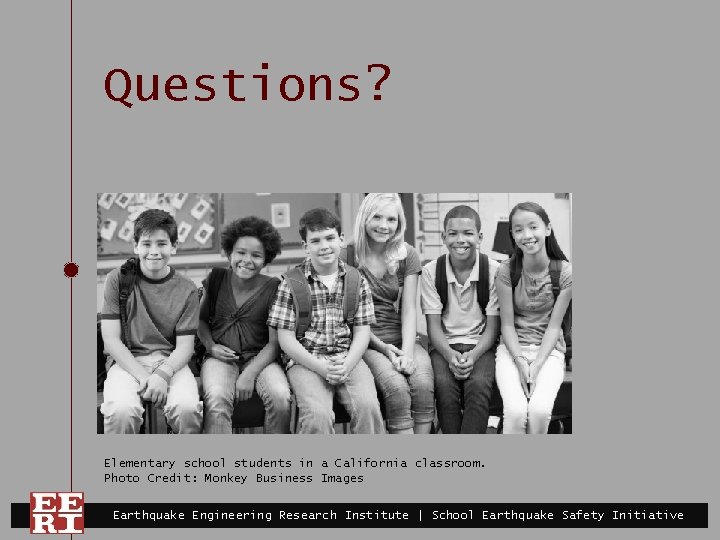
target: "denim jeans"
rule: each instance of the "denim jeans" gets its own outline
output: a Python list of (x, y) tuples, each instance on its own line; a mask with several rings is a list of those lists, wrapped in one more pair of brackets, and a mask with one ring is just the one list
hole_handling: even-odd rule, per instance
[[(564, 354), (556, 350), (552, 351), (538, 373), (534, 390), (528, 401), (522, 388), (517, 367), (505, 345), (501, 344), (498, 348), (497, 354), (496, 375), (497, 382), (503, 401), (503, 434), (543, 434), (547, 433), (555, 400), (564, 379), (565, 366)], [(531, 361), (535, 358), (539, 349), (539, 345), (521, 346), (522, 354)]]
[(434, 394), (433, 371), (430, 358), (425, 350), (420, 344), (416, 342), (413, 356), (416, 366), (415, 372), (408, 376), (396, 370), (387, 356), (373, 349), (368, 349), (363, 357), (373, 376), (384, 401), (388, 430), (393, 431), (412, 429), (415, 423), (428, 423), (433, 421), (435, 412), (434, 407)]
[(287, 376), (297, 401), (299, 412), (297, 433), (330, 434), (334, 433), (334, 422), (333, 401), (335, 393), (351, 417), (350, 428), (352, 434), (383, 434), (385, 430), (372, 374), (366, 364), (361, 360), (350, 373), (346, 382), (336, 386), (330, 385), (321, 375), (296, 363), (287, 370)]
[[(138, 433), (143, 421), (143, 403), (138, 393), (139, 385), (136, 379), (116, 363), (108, 371), (104, 387), (104, 399), (101, 409), (104, 419), (104, 434)], [(202, 428), (203, 414), (203, 404), (199, 399), (197, 384), (189, 368), (185, 366), (173, 375), (169, 382), (167, 400), (164, 411), (168, 424), (175, 433), (183, 434), (200, 433)], [(148, 355), (135, 358), (149, 373), (166, 359), (161, 355)]]
[[(232, 433), (232, 416), (235, 403), (235, 384), (240, 373), (240, 368), (235, 362), (230, 363), (209, 357), (202, 363), (201, 372), (205, 409), (203, 433), (224, 434)], [(264, 430), (266, 434), (290, 433), (291, 400), (288, 382), (283, 369), (278, 363), (274, 362), (264, 368), (256, 378), (255, 388), (265, 407)]]
[[(495, 350), (486, 351), (475, 363), (469, 378), (463, 381), (457, 380), (449, 369), (449, 364), (438, 351), (434, 350), (430, 353), (435, 379), (435, 394), (437, 402), (438, 416), (441, 431), (446, 434), (469, 433), (485, 433), (487, 428), (489, 413), (489, 405), (495, 373)], [(461, 353), (472, 350), (475, 346), (468, 344), (453, 344), (450, 348)]]

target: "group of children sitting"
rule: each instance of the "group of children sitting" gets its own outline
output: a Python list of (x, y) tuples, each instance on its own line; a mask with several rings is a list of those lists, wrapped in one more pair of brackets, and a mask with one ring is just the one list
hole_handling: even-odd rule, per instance
[[(114, 362), (106, 376), (102, 407), (105, 433), (139, 433), (143, 417), (143, 400), (162, 408), (174, 433), (231, 433), (234, 407), (257, 393), (265, 406), (265, 433), (290, 433), (292, 394), (297, 405), (297, 433), (333, 433), (335, 419), (332, 405), (336, 397), (349, 413), (351, 433), (430, 433), (436, 413), (441, 433), (486, 433), (493, 384), (496, 380), (503, 400), (503, 433), (546, 433), (556, 395), (564, 378), (566, 346), (560, 324), (571, 300), (572, 269), (555, 238), (547, 213), (537, 203), (519, 203), (510, 213), (510, 233), (516, 249), (510, 260), (499, 263), (480, 253), (481, 223), (477, 212), (468, 206), (456, 206), (445, 215), (442, 237), (448, 253), (422, 266), (417, 251), (404, 240), (406, 221), (398, 194), (372, 193), (362, 201), (354, 227), (352, 244), (346, 246), (338, 217), (324, 208), (307, 211), (298, 222), (306, 261), (277, 279), (261, 272), (281, 252), (281, 235), (268, 221), (250, 216), (230, 222), (221, 232), (221, 246), (230, 266), (213, 269), (205, 280), (200, 303), (196, 286), (168, 264), (177, 247), (177, 226), (172, 216), (161, 210), (146, 210), (136, 219), (134, 229), (135, 253), (138, 259), (138, 278), (124, 305), (120, 300), (121, 269), (111, 270), (106, 279), (101, 320), (105, 351)], [(196, 334), (206, 351), (200, 372), (203, 401), (188, 363), (193, 355)], [(429, 339), (429, 354), (419, 342), (416, 331), (418, 286)], [(559, 286), (552, 283), (551, 269), (559, 267)], [(121, 305), (128, 321), (121, 325)], [(383, 419), (378, 395), (386, 412)]]

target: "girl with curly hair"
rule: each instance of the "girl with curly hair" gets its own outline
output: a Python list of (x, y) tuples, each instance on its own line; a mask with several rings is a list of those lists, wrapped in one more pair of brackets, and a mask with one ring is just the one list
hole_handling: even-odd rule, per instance
[[(204, 433), (232, 433), (232, 413), (236, 402), (251, 399), (255, 390), (265, 405), (265, 433), (290, 433), (290, 390), (284, 371), (277, 361), (279, 350), (276, 331), (266, 325), (269, 310), (280, 282), (277, 278), (260, 273), (281, 252), (281, 236), (268, 221), (255, 217), (247, 217), (230, 222), (221, 232), (221, 246), (230, 263), (229, 268), (216, 268), (203, 282), (205, 293), (202, 300), (198, 334), (207, 352), (201, 371), (204, 400)], [(214, 302), (208, 293), (214, 286), (217, 291)], [(210, 286), (213, 280), (220, 285)]]

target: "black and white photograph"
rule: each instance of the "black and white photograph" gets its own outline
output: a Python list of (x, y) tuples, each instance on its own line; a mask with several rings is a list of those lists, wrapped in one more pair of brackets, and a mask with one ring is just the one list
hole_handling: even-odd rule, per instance
[[(98, 322), (97, 434), (572, 434), (572, 193), (123, 193), (124, 206), (108, 204), (114, 194), (98, 194), (97, 318)], [(125, 222), (117, 237), (111, 223)]]

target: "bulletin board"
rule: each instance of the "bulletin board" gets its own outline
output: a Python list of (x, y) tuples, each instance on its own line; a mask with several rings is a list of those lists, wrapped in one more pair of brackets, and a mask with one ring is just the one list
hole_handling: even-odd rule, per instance
[(222, 219), (222, 206), (221, 195), (214, 193), (97, 193), (98, 221), (98, 258), (120, 258), (133, 255), (134, 241), (133, 236), (134, 222), (139, 214), (150, 208), (158, 208), (166, 211), (173, 215), (178, 225), (178, 254), (216, 253), (220, 251), (219, 236)]
[(249, 216), (255, 216), (269, 221), (281, 233), (283, 250), (300, 248), (301, 239), (298, 229), (300, 217), (308, 210), (321, 207), (329, 209), (335, 213), (339, 214), (337, 193), (225, 193), (222, 200), (224, 225), (236, 219)]

